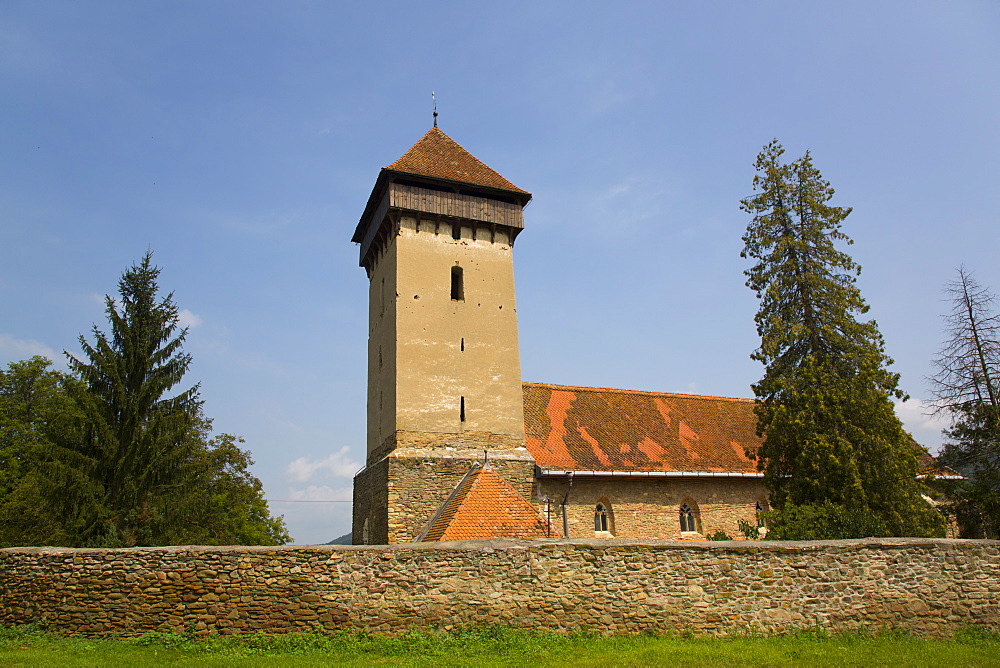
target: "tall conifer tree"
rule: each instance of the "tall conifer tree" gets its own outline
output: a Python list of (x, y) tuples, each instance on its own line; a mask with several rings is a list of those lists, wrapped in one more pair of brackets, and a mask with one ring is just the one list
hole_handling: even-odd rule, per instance
[(157, 274), (148, 253), (141, 263), (124, 272), (119, 285), (119, 299), (105, 299), (112, 334), (108, 335), (93, 327), (94, 343), (79, 337), (87, 362), (68, 355), (75, 376), (48, 370), (49, 360), (38, 357), (0, 369), (0, 547), (23, 545), (119, 546), (181, 544), (279, 544), (290, 541), (282, 517), (272, 517), (260, 482), (250, 471), (251, 454), (238, 446), (243, 440), (227, 434), (211, 437), (211, 420), (204, 416), (197, 386), (170, 396), (170, 390), (180, 383), (192, 359), (180, 349), (187, 331), (179, 327), (178, 312), (171, 295), (158, 300)]
[(119, 280), (118, 300), (106, 296), (106, 313), (111, 326), (110, 336), (93, 327), (93, 344), (81, 335), (80, 342), (87, 362), (69, 355), (69, 365), (82, 382), (69, 386), (71, 395), (82, 410), (82, 436), (52, 451), (51, 471), (65, 471), (64, 481), (56, 481), (66, 496), (63, 513), (72, 520), (71, 543), (109, 546), (191, 543), (281, 544), (289, 540), (282, 517), (271, 517), (260, 481), (249, 472), (250, 455), (237, 446), (241, 439), (225, 434), (210, 438), (211, 420), (204, 416), (197, 385), (171, 395), (189, 368), (192, 357), (181, 350), (188, 330), (180, 327), (178, 310), (171, 294), (159, 299), (157, 279), (160, 272), (147, 252), (140, 263), (127, 270)]
[(840, 229), (851, 209), (828, 204), (835, 191), (814, 166), (809, 153), (787, 165), (780, 160), (784, 150), (775, 139), (757, 157), (753, 195), (741, 201), (741, 209), (754, 216), (743, 238), (745, 245), (742, 256), (756, 262), (747, 272), (747, 284), (760, 298), (760, 308), (755, 319), (762, 346), (751, 356), (766, 366), (763, 378), (752, 387), (757, 398), (758, 428), (764, 439), (756, 457), (775, 506), (826, 505), (874, 515), (891, 535), (933, 535), (941, 530), (941, 519), (919, 496), (915, 448), (894, 412), (891, 398), (904, 396), (898, 388), (898, 375), (886, 370), (891, 361), (885, 353), (883, 340), (875, 322), (857, 320), (869, 310), (855, 283), (860, 267), (836, 245), (853, 243)]
[(125, 271), (118, 284), (119, 302), (106, 295), (106, 312), (111, 328), (110, 337), (94, 326), (92, 344), (82, 335), (78, 338), (87, 362), (67, 354), (70, 368), (82, 379), (86, 389), (74, 395), (86, 414), (87, 431), (80, 452), (92, 463), (91, 475), (103, 486), (103, 506), (109, 516), (98, 518), (91, 531), (133, 544), (143, 532), (141, 526), (150, 517), (154, 491), (180, 484), (184, 460), (190, 456), (201, 404), (196, 386), (169, 397), (167, 393), (182, 380), (192, 358), (181, 350), (188, 329), (179, 327), (178, 311), (171, 294), (157, 300), (159, 269), (153, 265), (148, 251), (140, 263)]

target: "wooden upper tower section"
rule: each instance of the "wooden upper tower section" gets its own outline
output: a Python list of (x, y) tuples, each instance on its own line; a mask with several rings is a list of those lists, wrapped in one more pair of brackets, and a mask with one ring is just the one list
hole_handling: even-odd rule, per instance
[(391, 230), (392, 215), (408, 212), (469, 221), (491, 227), (503, 226), (511, 244), (523, 225), (523, 208), (531, 198), (531, 194), (519, 188), (475, 157), (440, 129), (434, 126), (399, 159), (381, 170), (362, 216), (351, 240), (360, 244), (360, 263), (371, 275), (372, 265)]

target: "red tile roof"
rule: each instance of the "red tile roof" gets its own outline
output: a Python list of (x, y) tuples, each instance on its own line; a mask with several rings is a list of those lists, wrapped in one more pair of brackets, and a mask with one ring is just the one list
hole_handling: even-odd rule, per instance
[(401, 157), (385, 169), (397, 172), (411, 174), (479, 186), (526, 195), (530, 198), (530, 194), (516, 186), (475, 157), (440, 129), (435, 127), (430, 130)]
[(525, 383), (523, 387), (526, 445), (539, 466), (546, 469), (610, 471), (658, 471), (736, 473), (757, 473), (756, 463), (746, 455), (759, 446), (753, 400), (680, 394)]
[[(724, 473), (756, 473), (756, 462), (746, 455), (762, 443), (757, 434), (753, 400), (709, 396), (523, 383), (526, 446), (538, 465), (545, 469), (586, 471), (658, 471)], [(958, 476), (955, 471), (943, 465), (913, 439), (921, 475)]]
[(958, 472), (951, 468), (940, 463), (929, 451), (914, 440), (913, 441), (913, 446), (917, 451), (917, 455), (919, 475), (935, 477), (944, 477), (948, 478), (961, 476)]
[(549, 529), (545, 520), (531, 504), (489, 466), (474, 469), (460, 484), (422, 539), (422, 542), (499, 538), (513, 538), (524, 539), (548, 537), (557, 537), (561, 535), (553, 528)]

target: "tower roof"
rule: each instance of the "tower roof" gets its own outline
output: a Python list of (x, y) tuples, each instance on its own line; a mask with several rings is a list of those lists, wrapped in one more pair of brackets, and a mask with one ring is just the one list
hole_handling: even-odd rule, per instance
[(476, 467), (462, 481), (448, 500), (422, 538), (422, 542), (502, 538), (528, 539), (559, 536), (558, 532), (551, 528), (533, 505), (529, 502), (489, 466)]
[[(474, 156), (437, 127), (433, 127), (402, 156), (391, 164), (381, 169), (366, 206), (352, 237), (352, 241), (361, 244), (361, 263), (364, 267), (373, 240), (383, 223), (386, 204), (383, 200), (394, 182), (405, 182), (432, 190), (454, 191), (462, 196), (473, 195), (523, 208), (531, 199), (531, 194), (513, 184)], [(518, 209), (517, 224), (503, 223), (519, 231), (524, 225)]]
[(390, 171), (461, 183), (530, 196), (526, 191), (516, 186), (470, 153), (439, 128), (433, 127), (401, 157), (385, 169)]

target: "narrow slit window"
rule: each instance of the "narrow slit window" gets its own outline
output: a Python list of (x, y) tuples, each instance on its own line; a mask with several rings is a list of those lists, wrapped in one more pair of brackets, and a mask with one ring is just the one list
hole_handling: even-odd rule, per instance
[(464, 285), (463, 268), (459, 266), (453, 266), (451, 269), (451, 299), (457, 301), (464, 301)]
[(454, 240), (461, 240), (461, 225), (457, 223), (452, 225), (452, 236)]
[(460, 399), (460, 422), (466, 422), (466, 414), (465, 399), (463, 395)]
[(462, 338), (461, 341), (460, 345), (460, 349), (463, 353), (465, 349), (465, 347), (464, 338)]

